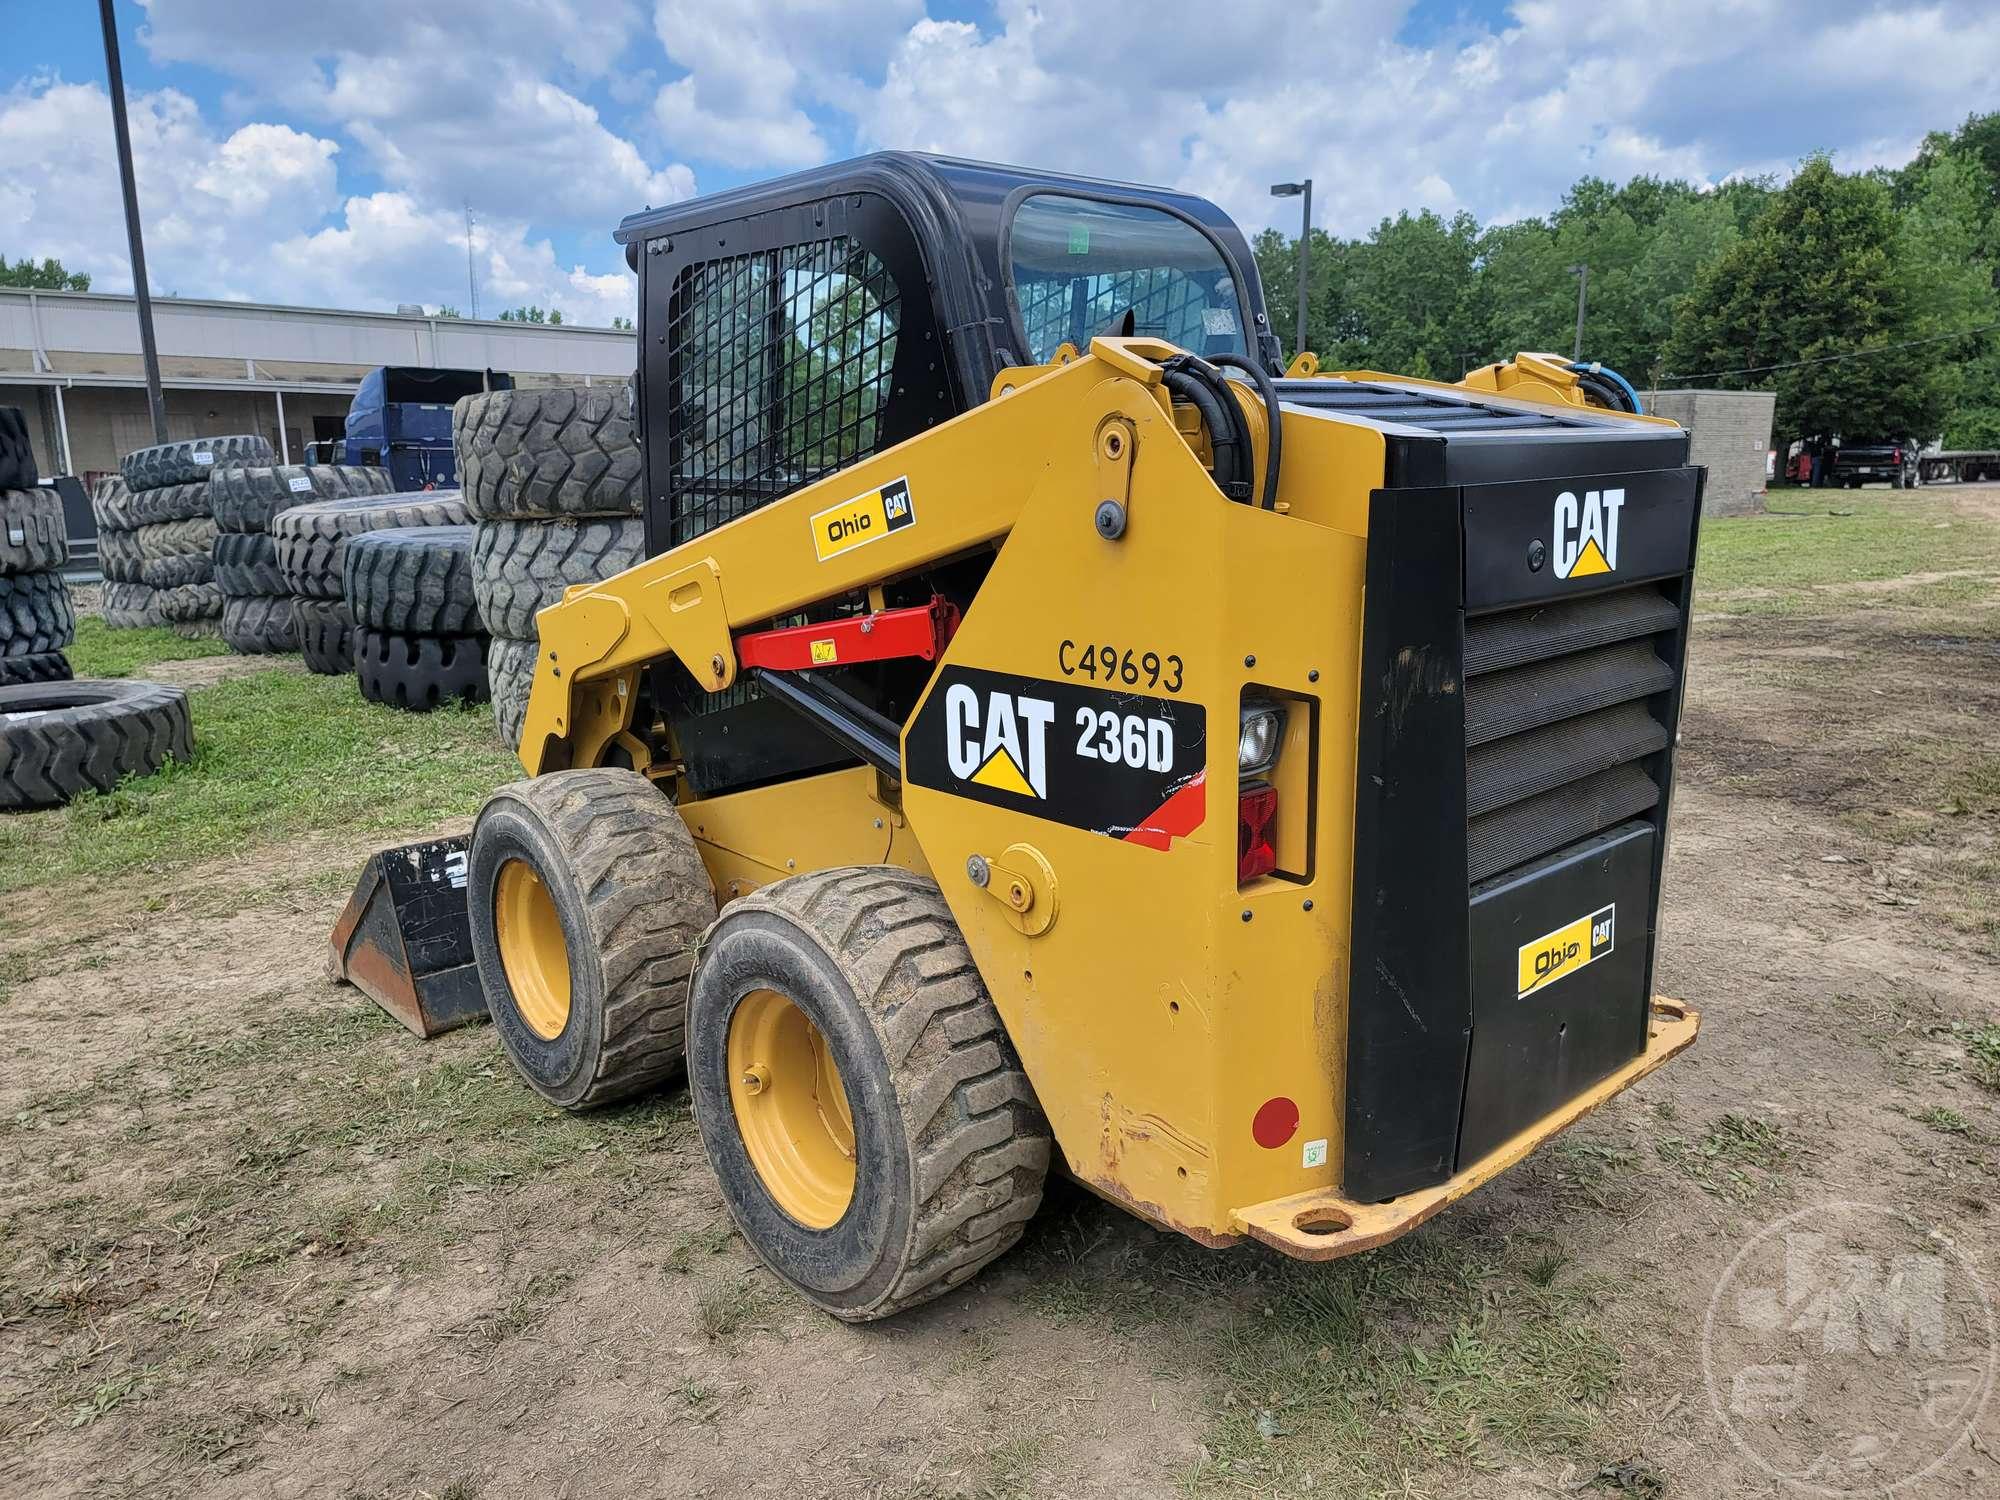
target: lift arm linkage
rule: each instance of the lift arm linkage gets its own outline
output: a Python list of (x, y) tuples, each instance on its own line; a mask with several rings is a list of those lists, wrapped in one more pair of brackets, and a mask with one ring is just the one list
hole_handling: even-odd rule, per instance
[[(1095, 509), (1108, 498), (1127, 503), (1128, 494), (1105, 495), (1107, 451), (1119, 456), (1111, 469), (1127, 486), (1138, 448), (1148, 440), (1180, 442), (1157, 362), (1180, 351), (1155, 339), (1095, 339), (1089, 356), (1030, 376), (1006, 395), (611, 578), (576, 587), (538, 617), (540, 647), (518, 755), (528, 773), (598, 764), (612, 743), (628, 733), (641, 668), (671, 655), (709, 692), (725, 690), (738, 678), (735, 633), (1000, 541), (1041, 485), (1075, 494), (1079, 545), (1093, 541)], [(1129, 448), (1104, 436), (1110, 428), (1129, 435)]]

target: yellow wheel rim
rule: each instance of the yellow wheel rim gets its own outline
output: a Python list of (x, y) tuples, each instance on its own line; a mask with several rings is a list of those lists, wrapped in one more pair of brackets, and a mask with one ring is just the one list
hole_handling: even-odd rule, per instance
[(743, 998), (732, 1017), (726, 1048), (731, 1097), (738, 1133), (764, 1186), (783, 1211), (806, 1228), (825, 1229), (839, 1222), (852, 1200), (855, 1181), (855, 1136), (848, 1096), (824, 1035), (799, 1007), (778, 992), (759, 989)]
[(566, 945), (556, 907), (537, 871), (517, 858), (502, 864), (495, 892), (496, 936), (504, 970), (518, 1012), (535, 1036), (552, 1041), (563, 1033), (570, 1015), (572, 982)]

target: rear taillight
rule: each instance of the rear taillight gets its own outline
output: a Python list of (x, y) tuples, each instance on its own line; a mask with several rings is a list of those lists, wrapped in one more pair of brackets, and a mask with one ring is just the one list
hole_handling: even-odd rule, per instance
[(1266, 783), (1253, 783), (1243, 787), (1239, 797), (1238, 842), (1238, 879), (1241, 884), (1272, 873), (1278, 867), (1274, 838), (1278, 802), (1276, 788)]
[(1892, 450), (1892, 463), (1900, 466), (1903, 461), (1903, 453), (1901, 447), (1897, 447)]

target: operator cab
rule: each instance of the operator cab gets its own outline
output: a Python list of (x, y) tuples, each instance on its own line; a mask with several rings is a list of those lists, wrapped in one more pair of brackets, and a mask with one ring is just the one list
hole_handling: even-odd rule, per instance
[[(615, 234), (640, 280), (640, 367), (648, 555), (658, 555), (982, 404), (1001, 370), (1050, 362), (1063, 343), (1085, 350), (1094, 335), (1124, 331), (1158, 337), (1205, 356), (1248, 355), (1275, 369), (1279, 360), (1252, 251), (1237, 226), (1210, 201), (1165, 190), (915, 153), (885, 152), (628, 216)], [(855, 763), (853, 755), (747, 680), (718, 695), (695, 691), (684, 672), (655, 671), (649, 689), (672, 727), (691, 784), (707, 795)], [(862, 705), (898, 722), (912, 709), (927, 672), (903, 664), (823, 674)], [(988, 550), (887, 588), (887, 602), (969, 601), (992, 558)]]

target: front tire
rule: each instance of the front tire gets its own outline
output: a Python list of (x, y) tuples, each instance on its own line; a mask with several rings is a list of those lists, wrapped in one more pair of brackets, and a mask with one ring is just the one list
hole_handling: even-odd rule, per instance
[(626, 769), (568, 770), (504, 786), (490, 796), (474, 824), (466, 895), (474, 949), (492, 1021), (508, 1055), (535, 1091), (564, 1109), (585, 1109), (638, 1093), (668, 1080), (682, 1063), (687, 981), (700, 933), (716, 914), (712, 891), (690, 834), (675, 807), (643, 777)]
[(1016, 1242), (1040, 1201), (1050, 1155), (1049, 1129), (970, 954), (934, 882), (895, 867), (836, 868), (780, 881), (733, 903), (705, 938), (688, 1009), (688, 1072), (696, 1119), (729, 1207), (746, 1239), (772, 1269), (830, 1314), (853, 1323), (887, 1317), (960, 1285)]

